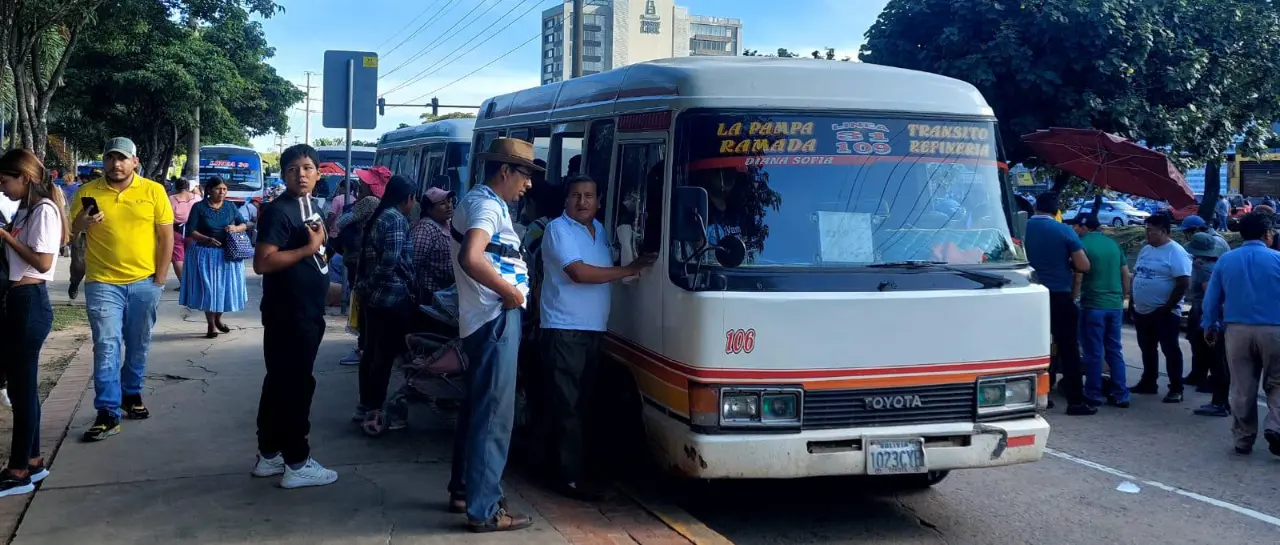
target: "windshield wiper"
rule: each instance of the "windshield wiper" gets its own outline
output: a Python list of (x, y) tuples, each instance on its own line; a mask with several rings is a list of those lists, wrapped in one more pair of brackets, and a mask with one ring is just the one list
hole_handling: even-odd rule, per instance
[(937, 261), (913, 260), (871, 264), (866, 267), (873, 268), (929, 269), (949, 271), (969, 280), (976, 282), (982, 285), (984, 289), (998, 288), (1013, 283), (1010, 279), (999, 275), (963, 269), (952, 266), (945, 262)]

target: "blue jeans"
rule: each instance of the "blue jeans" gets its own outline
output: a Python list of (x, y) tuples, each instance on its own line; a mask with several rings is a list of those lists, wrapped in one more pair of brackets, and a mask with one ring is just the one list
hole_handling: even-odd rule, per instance
[(119, 416), (122, 395), (139, 395), (142, 388), (152, 328), (156, 321), (157, 310), (163, 289), (149, 278), (130, 284), (117, 285), (91, 281), (85, 285), (86, 308), (90, 323), (94, 348), (94, 381), (95, 391), (94, 408), (99, 411), (109, 411)]
[[(1106, 396), (1111, 396), (1118, 402), (1129, 401), (1130, 395), (1127, 385), (1126, 369), (1122, 350), (1122, 334), (1123, 310), (1084, 309), (1081, 313), (1080, 337), (1086, 378), (1084, 390), (1086, 401), (1093, 405), (1103, 405), (1106, 401)], [(1112, 391), (1104, 393), (1102, 389), (1103, 354), (1110, 368)]]
[(499, 501), (503, 498), (501, 480), (507, 461), (514, 420), (518, 355), (521, 336), (521, 309), (504, 310), (499, 316), (463, 339), (463, 349), (468, 359), (467, 380), (467, 398), (458, 416), (452, 463), (452, 475), (448, 490), (454, 496), (466, 493), (468, 519), (472, 522), (487, 522), (497, 514)]

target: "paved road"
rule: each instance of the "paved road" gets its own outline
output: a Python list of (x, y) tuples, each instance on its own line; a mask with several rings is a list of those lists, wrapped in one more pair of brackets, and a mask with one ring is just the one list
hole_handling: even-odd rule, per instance
[[(898, 495), (870, 490), (874, 484), (860, 479), (834, 479), (800, 482), (741, 482), (667, 488), (673, 501), (737, 544), (795, 543), (988, 544), (1206, 543), (1280, 544), (1280, 457), (1270, 455), (1262, 441), (1250, 458), (1231, 453), (1230, 420), (1199, 417), (1190, 412), (1210, 397), (1189, 391), (1183, 405), (1162, 405), (1159, 396), (1136, 396), (1131, 410), (1104, 408), (1094, 417), (1066, 417), (1060, 408), (1045, 415), (1051, 421), (1050, 454), (1038, 463), (999, 469), (955, 473), (931, 491)], [(1141, 368), (1133, 330), (1126, 330), (1126, 356), (1134, 383)], [(1123, 482), (1137, 485), (1137, 493), (1118, 491)]]

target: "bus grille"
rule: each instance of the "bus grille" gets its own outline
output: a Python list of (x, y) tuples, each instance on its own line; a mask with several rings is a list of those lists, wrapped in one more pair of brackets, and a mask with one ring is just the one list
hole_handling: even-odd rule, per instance
[[(975, 417), (976, 395), (976, 384), (960, 384), (891, 388), (837, 390), (806, 390), (803, 404), (802, 429), (822, 429), (944, 423), (951, 422), (973, 422)], [(909, 402), (895, 404), (896, 396), (905, 396)], [(873, 408), (876, 402), (870, 400), (878, 398), (883, 407)], [(916, 395), (919, 399), (919, 405), (913, 403)]]

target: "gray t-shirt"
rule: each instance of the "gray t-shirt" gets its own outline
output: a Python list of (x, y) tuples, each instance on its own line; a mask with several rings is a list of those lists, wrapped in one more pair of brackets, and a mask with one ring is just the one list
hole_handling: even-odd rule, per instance
[(1186, 296), (1188, 301), (1194, 306), (1202, 305), (1205, 294), (1202, 288), (1210, 279), (1217, 259), (1201, 258), (1193, 258), (1193, 270), (1190, 287), (1188, 288)]
[[(1167, 302), (1174, 289), (1176, 278), (1183, 277), (1190, 277), (1192, 272), (1192, 261), (1190, 256), (1180, 244), (1171, 241), (1159, 247), (1148, 245), (1144, 246), (1138, 256), (1133, 281), (1132, 293), (1134, 308), (1139, 314), (1149, 314)], [(1176, 305), (1173, 312), (1180, 315), (1180, 310)]]

